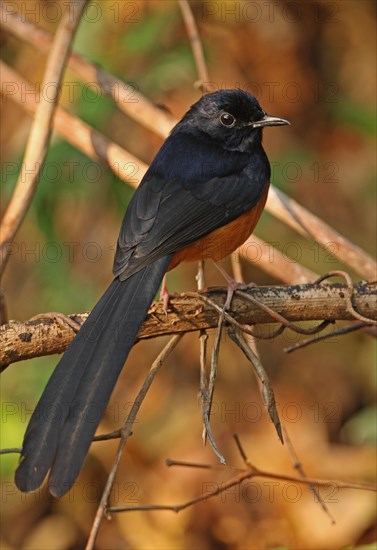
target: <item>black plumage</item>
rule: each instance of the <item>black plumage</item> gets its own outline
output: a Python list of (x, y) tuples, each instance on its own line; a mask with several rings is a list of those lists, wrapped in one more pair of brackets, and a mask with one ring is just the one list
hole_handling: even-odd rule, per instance
[(271, 168), (262, 146), (262, 126), (286, 124), (286, 120), (270, 117), (265, 114), (254, 97), (240, 90), (225, 90), (205, 96), (195, 103), (173, 130), (159, 151), (130, 202), (122, 222), (114, 263), (114, 279), (57, 365), (31, 418), (24, 438), (21, 461), (15, 476), (16, 486), (23, 491), (32, 491), (39, 487), (50, 470), (49, 491), (56, 496), (64, 494), (73, 484), (81, 468), (96, 429), (101, 419), (117, 379), (150, 305), (175, 254), (256, 207), (268, 188)]

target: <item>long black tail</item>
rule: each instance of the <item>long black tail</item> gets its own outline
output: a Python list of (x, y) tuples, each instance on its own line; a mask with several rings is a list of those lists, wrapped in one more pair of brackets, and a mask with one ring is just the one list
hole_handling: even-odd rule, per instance
[(31, 418), (25, 434), (22, 452), (22, 459), (15, 475), (15, 483), (22, 492), (35, 491), (42, 483), (50, 469), (49, 492), (55, 496), (60, 496), (69, 490), (79, 473), (97, 427), (102, 417), (117, 379), (150, 305), (153, 300), (170, 262), (170, 256), (165, 256), (123, 281), (115, 279), (93, 309), (85, 323), (57, 365), (45, 389)]

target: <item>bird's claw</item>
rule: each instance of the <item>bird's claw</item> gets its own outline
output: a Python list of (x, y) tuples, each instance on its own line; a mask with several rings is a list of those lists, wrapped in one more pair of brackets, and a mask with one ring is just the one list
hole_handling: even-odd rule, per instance
[(227, 280), (227, 295), (226, 300), (224, 306), (224, 310), (227, 311), (230, 309), (234, 293), (237, 290), (247, 290), (250, 288), (257, 287), (256, 283), (252, 282), (248, 283), (244, 283), (238, 282), (233, 279), (229, 277)]

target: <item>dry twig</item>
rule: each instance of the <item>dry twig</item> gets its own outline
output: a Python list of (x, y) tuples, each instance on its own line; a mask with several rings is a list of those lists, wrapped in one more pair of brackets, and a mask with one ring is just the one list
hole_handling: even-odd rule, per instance
[(205, 91), (205, 86), (209, 79), (207, 66), (205, 60), (202, 44), (195, 20), (188, 0), (178, 0), (181, 10), (187, 33), (190, 40), (192, 50), (197, 69), (199, 80), (196, 84), (197, 87)]
[[(301, 463), (287, 431), (283, 426), (284, 439), (286, 443), (288, 451), (290, 455), (293, 462), (293, 466), (300, 475), (303, 480), (307, 480), (307, 476)], [(335, 520), (321, 496), (318, 489), (312, 484), (308, 482), (308, 486), (315, 498), (315, 501), (319, 503), (323, 510), (329, 517), (332, 523), (332, 524), (336, 524)]]
[(279, 438), (282, 444), (284, 442), (280, 418), (277, 410), (275, 397), (273, 389), (267, 373), (260, 360), (245, 340), (242, 334), (233, 328), (229, 326), (228, 333), (230, 337), (243, 352), (251, 364), (255, 374), (261, 385), (262, 390), (261, 392), (263, 401), (270, 417), (274, 425)]
[[(210, 375), (209, 380), (207, 380), (207, 352), (208, 336), (205, 330), (201, 330), (199, 339), (200, 349), (200, 396), (202, 408), (203, 429), (202, 434), (203, 442), (205, 445), (208, 439), (213, 450), (222, 464), (225, 464), (225, 459), (216, 444), (211, 430), (210, 421), (215, 375), (214, 370), (216, 367), (213, 361), (213, 355), (212, 355)], [(199, 80), (194, 84), (205, 93), (205, 84), (208, 80), (208, 69), (205, 61), (202, 44), (195, 20), (188, 0), (178, 0), (182, 15), (190, 42), (197, 70)], [(204, 290), (205, 284), (204, 270), (205, 266), (204, 260), (198, 261), (198, 270), (196, 278), (198, 292)], [(219, 330), (221, 336), (221, 326)]]
[(206, 353), (208, 338), (207, 334), (204, 330), (201, 336), (201, 344), (203, 338), (203, 345), (201, 345), (200, 354), (200, 394), (202, 406), (203, 428), (203, 434), (202, 434), (204, 445), (208, 439), (214, 452), (219, 459), (221, 464), (226, 464), (226, 460), (217, 445), (213, 436), (210, 424), (210, 420), (215, 381), (217, 370), (217, 364), (223, 318), (224, 317), (220, 316), (217, 330), (216, 339), (211, 358), (211, 365), (209, 378), (207, 381), (206, 362)]
[(132, 433), (133, 426), (142, 403), (155, 377), (167, 356), (172, 352), (181, 338), (181, 335), (175, 335), (171, 339), (158, 356), (153, 363), (143, 384), (133, 404), (130, 412), (124, 422), (121, 432), (121, 440), (102, 495), (101, 499), (86, 547), (86, 550), (90, 550), (94, 548), (95, 541), (104, 516), (107, 512), (110, 495), (122, 455), (126, 444), (129, 437)]
[[(241, 455), (246, 467), (228, 481), (222, 483), (215, 489), (200, 495), (179, 505), (155, 505), (133, 506), (110, 507), (108, 511), (113, 513), (139, 511), (154, 510), (167, 510), (177, 513), (200, 502), (205, 502), (209, 499), (219, 495), (236, 486), (241, 485), (243, 481), (255, 478), (261, 478), (274, 479), (278, 481), (287, 481), (299, 484), (310, 485), (318, 487), (322, 487), (335, 486), (339, 489), (350, 489), (377, 492), (377, 487), (371, 485), (354, 483), (350, 483), (338, 480), (326, 480), (306, 477), (305, 478), (275, 473), (261, 470), (254, 466), (248, 458), (239, 440), (238, 436), (235, 436), (238, 449)], [(169, 460), (167, 462), (169, 466), (176, 466), (219, 470), (220, 467), (211, 465)], [(221, 469), (230, 469), (227, 467), (221, 467)]]
[[(284, 349), (285, 353), (290, 353), (298, 350), (320, 341), (351, 333), (352, 332), (370, 327), (370, 325), (364, 322), (355, 322), (350, 325), (328, 332), (324, 334), (317, 334), (312, 338), (304, 340)], [(375, 334), (372, 335), (376, 336)]]
[(6, 210), (2, 221), (0, 242), (1, 254), (0, 273), (3, 273), (9, 254), (9, 248), (29, 208), (39, 180), (39, 175), (47, 153), (55, 110), (58, 102), (61, 84), (64, 72), (72, 42), (86, 4), (88, 0), (78, 0), (68, 6), (60, 22), (48, 57), (42, 85), (42, 89), (49, 88), (49, 98), (41, 94), (40, 103), (36, 111), (35, 119), (30, 132), (21, 169), (15, 190)]

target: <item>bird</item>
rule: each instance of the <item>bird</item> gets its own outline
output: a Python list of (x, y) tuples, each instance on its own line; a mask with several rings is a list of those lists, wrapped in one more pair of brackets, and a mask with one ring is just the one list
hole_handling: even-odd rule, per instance
[(172, 130), (160, 148), (129, 203), (121, 225), (114, 260), (112, 282), (99, 300), (57, 364), (31, 417), (24, 436), (20, 461), (15, 473), (15, 484), (21, 492), (38, 490), (48, 475), (48, 492), (59, 498), (70, 489), (78, 476), (113, 389), (143, 322), (166, 273), (182, 262), (209, 259), (217, 262), (235, 250), (250, 236), (264, 208), (268, 193), (271, 171), (269, 161), (262, 144), (263, 128), (289, 124), (287, 120), (266, 114), (255, 97), (241, 88), (220, 90), (206, 94), (193, 104)]

